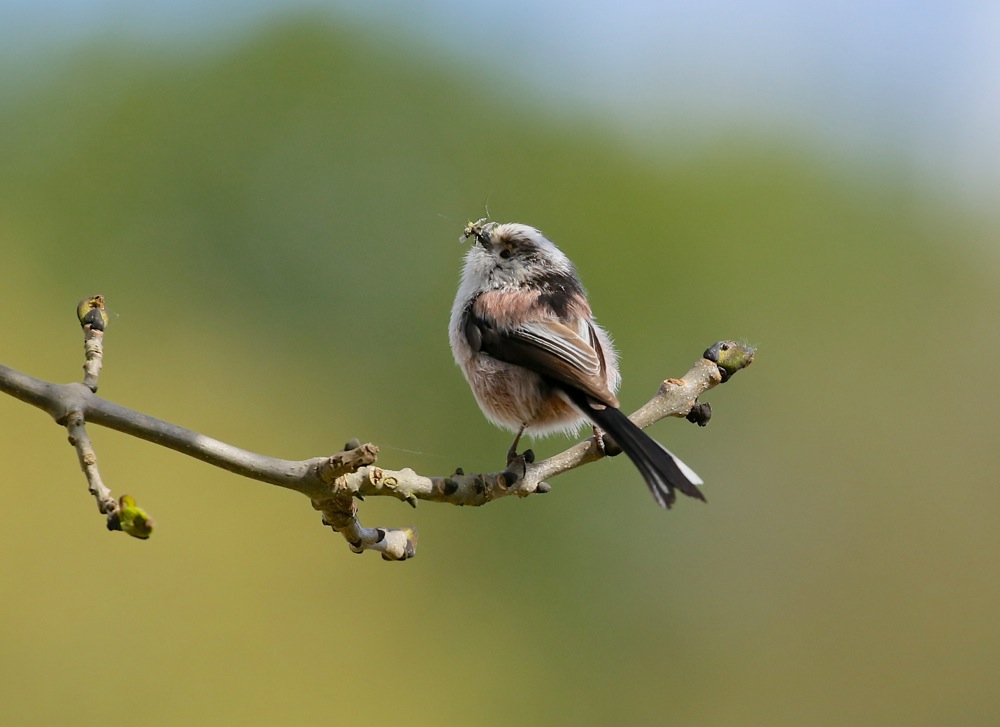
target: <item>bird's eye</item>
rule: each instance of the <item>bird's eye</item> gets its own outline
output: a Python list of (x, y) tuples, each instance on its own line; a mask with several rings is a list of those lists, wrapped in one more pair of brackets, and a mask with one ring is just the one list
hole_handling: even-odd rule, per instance
[(511, 249), (504, 248), (500, 250), (499, 254), (501, 258), (506, 259), (510, 258), (512, 254)]

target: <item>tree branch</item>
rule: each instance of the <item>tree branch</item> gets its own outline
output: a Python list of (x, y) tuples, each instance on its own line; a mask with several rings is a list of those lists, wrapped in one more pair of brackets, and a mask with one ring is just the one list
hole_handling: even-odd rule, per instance
[[(356, 499), (372, 496), (391, 496), (416, 506), (418, 500), (477, 506), (511, 495), (522, 497), (551, 490), (546, 480), (606, 456), (593, 436), (543, 461), (531, 462), (519, 457), (507, 470), (466, 475), (461, 469), (448, 476), (423, 476), (408, 467), (394, 472), (376, 466), (378, 447), (353, 440), (335, 455), (296, 461), (275, 458), (247, 451), (109, 401), (95, 394), (103, 360), (103, 334), (107, 318), (102, 295), (83, 300), (77, 310), (85, 341), (84, 383), (57, 384), (43, 381), (0, 364), (0, 391), (46, 411), (59, 424), (66, 427), (100, 511), (108, 516), (108, 528), (123, 530), (138, 538), (149, 537), (154, 523), (126, 494), (117, 502), (97, 471), (97, 458), (85, 429), (86, 422), (104, 426), (175, 450), (244, 477), (290, 489), (309, 497), (314, 508), (323, 513), (323, 522), (342, 535), (355, 553), (373, 549), (388, 560), (405, 560), (415, 554), (416, 534), (413, 528), (366, 528), (358, 522)], [(753, 362), (753, 349), (727, 340), (710, 347), (683, 378), (664, 380), (657, 394), (631, 417), (642, 428), (667, 416), (686, 417), (704, 426), (712, 412), (707, 405), (697, 404), (698, 397)]]

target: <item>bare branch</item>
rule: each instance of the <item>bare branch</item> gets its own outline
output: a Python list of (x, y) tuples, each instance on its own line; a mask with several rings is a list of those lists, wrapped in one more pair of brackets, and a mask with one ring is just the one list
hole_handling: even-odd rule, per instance
[(98, 380), (103, 361), (103, 333), (108, 321), (108, 317), (103, 295), (97, 295), (83, 300), (78, 304), (77, 313), (78, 318), (84, 331), (85, 358), (84, 369), (85, 374), (83, 384), (96, 393), (98, 386)]
[[(362, 467), (355, 473), (344, 478), (342, 486), (346, 491), (364, 496), (387, 495), (406, 500), (413, 498), (459, 505), (478, 506), (509, 495), (525, 496), (551, 491), (546, 480), (604, 457), (604, 453), (593, 436), (562, 452), (539, 462), (530, 463), (519, 461), (520, 470), (507, 470), (483, 474), (466, 474), (460, 470), (451, 476), (437, 477), (422, 476), (410, 469), (391, 471), (375, 467)], [(657, 394), (629, 418), (643, 429), (667, 416), (686, 417), (701, 394), (722, 382), (719, 364), (702, 357), (682, 379), (668, 379), (662, 383)]]
[[(391, 496), (416, 506), (418, 500), (477, 506), (511, 495), (524, 496), (551, 491), (546, 480), (606, 456), (593, 436), (539, 463), (520, 458), (505, 470), (489, 473), (465, 474), (461, 469), (448, 476), (423, 476), (408, 468), (396, 471), (376, 467), (378, 447), (353, 440), (335, 455), (298, 461), (278, 459), (245, 450), (103, 399), (95, 393), (103, 359), (103, 331), (107, 318), (102, 295), (82, 300), (77, 311), (85, 337), (85, 383), (56, 384), (45, 382), (0, 364), (0, 390), (49, 413), (58, 424), (66, 427), (101, 513), (108, 515), (109, 528), (124, 530), (139, 538), (149, 537), (153, 522), (126, 494), (117, 503), (98, 473), (96, 457), (85, 428), (86, 423), (101, 425), (175, 450), (244, 477), (290, 489), (309, 497), (314, 508), (323, 513), (323, 522), (344, 537), (354, 553), (372, 549), (388, 560), (404, 560), (414, 555), (417, 539), (413, 528), (368, 528), (359, 524), (356, 501), (369, 496)], [(725, 340), (709, 348), (682, 379), (666, 379), (655, 396), (630, 417), (643, 428), (665, 417), (687, 417), (702, 425), (707, 424), (711, 408), (697, 403), (698, 397), (753, 362), (753, 349)]]
[(76, 448), (81, 467), (85, 474), (89, 485), (89, 492), (94, 496), (101, 514), (108, 515), (116, 514), (118, 508), (118, 504), (109, 488), (105, 486), (99, 472), (97, 464), (97, 458), (86, 430), (84, 418), (78, 411), (67, 417), (66, 426), (69, 436), (69, 442)]
[(400, 529), (368, 528), (361, 525), (357, 517), (357, 505), (351, 494), (343, 493), (323, 500), (312, 500), (313, 507), (323, 513), (323, 523), (342, 535), (353, 552), (360, 553), (369, 550), (380, 552), (384, 560), (405, 560), (415, 555), (417, 536), (412, 526)]

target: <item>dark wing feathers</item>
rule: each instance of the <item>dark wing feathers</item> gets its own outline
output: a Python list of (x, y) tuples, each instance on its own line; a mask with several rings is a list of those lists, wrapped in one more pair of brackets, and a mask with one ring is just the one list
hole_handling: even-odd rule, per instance
[(554, 320), (535, 320), (509, 331), (501, 330), (470, 312), (466, 325), (466, 335), (472, 347), (503, 361), (524, 367), (552, 380), (577, 388), (600, 403), (617, 407), (619, 402), (607, 385), (603, 355), (568, 326)]

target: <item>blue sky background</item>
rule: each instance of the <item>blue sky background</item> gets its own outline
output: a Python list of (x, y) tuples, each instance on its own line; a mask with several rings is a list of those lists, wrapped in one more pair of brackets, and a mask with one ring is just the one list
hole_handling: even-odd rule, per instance
[(479, 67), (532, 88), (558, 108), (571, 113), (585, 112), (619, 129), (638, 144), (655, 144), (665, 123), (694, 139), (722, 128), (795, 136), (858, 160), (875, 155), (912, 165), (917, 178), (988, 207), (1000, 197), (1000, 4), (993, 2), (796, 2), (785, 0), (686, 3), (625, 0), (613, 3), (511, 0), (330, 1), (218, 0), (209, 4), (195, 0), (12, 0), (0, 3), (0, 56), (14, 66), (99, 34), (130, 35), (144, 42), (214, 44), (222, 37), (298, 10), (319, 11), (359, 27), (386, 28), (467, 69)]

